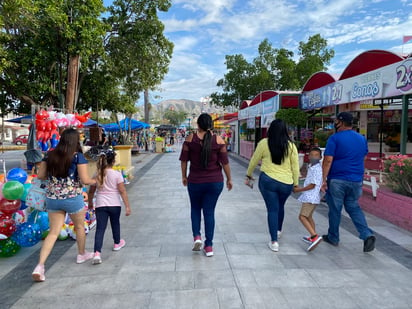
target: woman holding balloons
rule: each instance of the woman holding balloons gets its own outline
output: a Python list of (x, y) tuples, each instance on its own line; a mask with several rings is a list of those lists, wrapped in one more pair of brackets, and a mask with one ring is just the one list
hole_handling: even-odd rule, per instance
[(33, 280), (38, 282), (45, 281), (44, 269), (44, 265), (48, 257), (52, 250), (64, 223), (66, 213), (68, 213), (75, 226), (77, 246), (78, 248), (77, 263), (82, 263), (93, 258), (93, 253), (85, 252), (84, 207), (81, 182), (86, 185), (96, 184), (96, 180), (89, 178), (87, 167), (87, 162), (82, 153), (79, 138), (79, 133), (74, 129), (66, 129), (62, 134), (59, 143), (54, 150), (50, 151), (48, 155), (41, 164), (38, 175), (39, 179), (48, 179), (48, 185), (46, 191), (46, 207), (49, 214), (50, 228), (49, 234), (44, 241), (41, 249), (39, 261), (32, 274)]

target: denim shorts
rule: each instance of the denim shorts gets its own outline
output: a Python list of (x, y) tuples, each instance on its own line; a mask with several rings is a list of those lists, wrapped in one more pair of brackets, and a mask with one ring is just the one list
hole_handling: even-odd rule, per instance
[(46, 209), (48, 212), (52, 212), (63, 211), (69, 214), (74, 214), (80, 212), (84, 207), (83, 195), (79, 195), (77, 196), (72, 198), (62, 199), (54, 199), (46, 198)]

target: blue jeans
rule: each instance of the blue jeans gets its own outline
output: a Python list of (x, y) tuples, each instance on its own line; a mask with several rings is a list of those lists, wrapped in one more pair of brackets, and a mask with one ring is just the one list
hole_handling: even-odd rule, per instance
[(205, 246), (213, 246), (213, 241), (215, 222), (214, 214), (217, 201), (223, 189), (223, 182), (218, 182), (216, 183), (188, 183), (188, 189), (191, 205), (191, 217), (193, 237), (200, 236), (201, 220), (201, 213), (203, 209), (203, 212), (205, 231)]
[(363, 212), (358, 203), (358, 200), (362, 193), (362, 182), (354, 182), (337, 179), (332, 179), (328, 181), (328, 188), (326, 198), (329, 209), (328, 218), (329, 216), (329, 221), (328, 238), (334, 243), (339, 243), (339, 227), (341, 219), (341, 214), (343, 206), (354, 224), (359, 234), (360, 239), (364, 240), (373, 234), (373, 232), (368, 226)]
[(95, 237), (94, 252), (100, 252), (101, 254), (105, 231), (107, 226), (108, 221), (109, 217), (112, 231), (113, 239), (115, 244), (120, 244), (120, 222), (121, 206), (107, 206), (105, 207), (96, 207), (95, 211), (96, 215), (96, 223), (97, 221), (96, 228)]
[(277, 241), (277, 231), (281, 231), (282, 229), (284, 217), (284, 206), (293, 189), (293, 185), (286, 184), (278, 181), (270, 177), (262, 172), (259, 178), (259, 189), (262, 195), (266, 205), (267, 211), (267, 218), (269, 230), (271, 237), (271, 241)]

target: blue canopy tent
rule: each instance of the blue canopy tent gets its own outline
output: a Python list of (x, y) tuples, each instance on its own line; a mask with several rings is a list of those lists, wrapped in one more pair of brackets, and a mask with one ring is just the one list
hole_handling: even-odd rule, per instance
[(30, 115), (26, 115), (28, 116), (23, 116), (7, 120), (4, 120), (8, 122), (19, 123), (24, 123), (28, 124), (32, 122), (32, 117), (34, 116)]
[[(86, 127), (93, 127), (97, 126), (97, 122), (91, 119), (88, 119), (87, 121), (83, 123), (83, 126)], [(99, 124), (100, 127), (103, 125)]]
[(121, 130), (129, 130), (129, 122), (130, 124), (130, 129), (133, 130), (145, 129), (150, 127), (150, 125), (146, 123), (132, 119), (130, 123), (130, 118), (125, 118), (119, 122), (120, 126), (116, 123), (112, 123), (106, 124), (102, 126), (107, 132), (117, 132)]
[(150, 125), (146, 123), (133, 119), (132, 118), (130, 122), (130, 118), (126, 118), (120, 121), (120, 125), (124, 131), (129, 129), (129, 122), (130, 124), (131, 130), (141, 129), (145, 129), (150, 127)]
[(108, 123), (110, 124), (106, 124), (102, 125), (103, 129), (107, 132), (116, 132), (120, 131), (119, 126), (118, 124), (114, 123)]

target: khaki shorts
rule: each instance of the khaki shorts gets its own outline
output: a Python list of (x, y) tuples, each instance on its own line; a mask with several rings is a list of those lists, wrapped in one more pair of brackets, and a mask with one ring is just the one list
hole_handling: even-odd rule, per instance
[(301, 212), (300, 210), (300, 215), (304, 216), (305, 217), (312, 217), (313, 213), (315, 210), (317, 206), (317, 204), (307, 203), (302, 203)]

